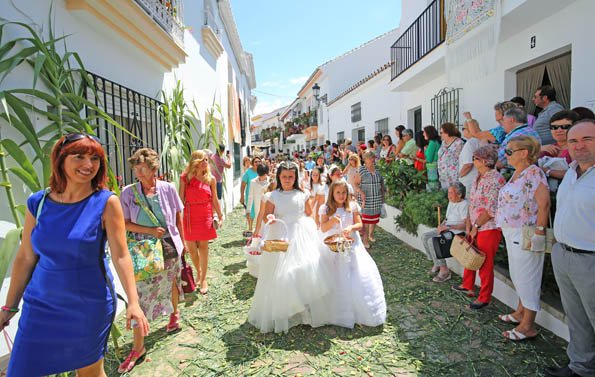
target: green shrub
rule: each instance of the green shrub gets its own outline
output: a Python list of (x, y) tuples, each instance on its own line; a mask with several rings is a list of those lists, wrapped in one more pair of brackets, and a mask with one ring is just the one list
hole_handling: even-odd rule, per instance
[(417, 193), (412, 191), (406, 195), (401, 215), (395, 217), (395, 223), (398, 229), (406, 230), (406, 232), (417, 236), (417, 229), (419, 224), (423, 224), (430, 227), (436, 227), (437, 223), (437, 210), (433, 205), (440, 205), (442, 209), (442, 214), (446, 214), (446, 209), (448, 205), (447, 192), (442, 190), (430, 192), (424, 191)]
[(411, 165), (399, 160), (387, 164), (384, 160), (380, 160), (377, 165), (378, 169), (384, 178), (386, 187), (390, 198), (387, 202), (396, 207), (402, 210), (405, 203), (405, 198), (409, 192), (414, 192), (418, 193), (424, 191), (426, 186), (427, 180), (423, 172), (419, 171)]

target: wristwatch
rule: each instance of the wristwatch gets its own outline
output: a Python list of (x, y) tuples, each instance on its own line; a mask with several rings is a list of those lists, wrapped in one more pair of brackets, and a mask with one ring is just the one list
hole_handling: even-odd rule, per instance
[(478, 223), (474, 223), (473, 225), (474, 227), (479, 229), (480, 225)]
[(543, 231), (545, 231), (545, 227), (541, 226), (536, 226), (536, 230)]
[(551, 170), (549, 169), (545, 171), (545, 173), (546, 177), (550, 177)]

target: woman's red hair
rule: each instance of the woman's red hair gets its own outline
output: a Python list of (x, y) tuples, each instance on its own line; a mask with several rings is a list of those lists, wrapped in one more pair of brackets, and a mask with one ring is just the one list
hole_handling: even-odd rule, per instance
[(100, 160), (100, 165), (96, 175), (91, 182), (93, 190), (97, 191), (105, 188), (107, 179), (106, 156), (102, 146), (94, 140), (88, 137), (84, 137), (80, 139), (62, 146), (65, 136), (58, 140), (52, 151), (51, 158), (52, 173), (49, 180), (49, 185), (52, 191), (60, 193), (64, 192), (67, 184), (67, 178), (63, 168), (65, 158), (69, 155), (78, 154), (88, 154), (98, 156)]

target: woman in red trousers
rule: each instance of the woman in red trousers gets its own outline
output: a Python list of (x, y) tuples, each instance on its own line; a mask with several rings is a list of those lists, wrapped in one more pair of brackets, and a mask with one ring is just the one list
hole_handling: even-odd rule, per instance
[[(481, 309), (491, 303), (494, 280), (494, 259), (501, 237), (501, 232), (497, 227), (495, 219), (498, 203), (499, 190), (505, 185), (505, 178), (494, 168), (497, 161), (497, 150), (490, 146), (484, 146), (475, 151), (473, 157), (473, 163), (479, 174), (473, 184), (471, 190), (469, 202), (469, 212), (466, 221), (466, 233), (478, 248), (486, 254), (486, 259), (479, 271), (481, 282), (480, 294), (478, 298), (467, 306), (472, 309)], [(475, 285), (476, 271), (464, 269), (463, 285), (451, 287), (456, 291), (461, 292), (471, 297), (475, 297)]]

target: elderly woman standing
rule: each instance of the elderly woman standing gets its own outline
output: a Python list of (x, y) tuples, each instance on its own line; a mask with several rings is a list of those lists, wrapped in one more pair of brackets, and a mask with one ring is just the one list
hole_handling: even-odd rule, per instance
[[(163, 254), (165, 267), (164, 271), (148, 279), (137, 281), (136, 285), (141, 307), (150, 322), (160, 316), (170, 314), (170, 321), (166, 328), (167, 332), (173, 331), (179, 328), (179, 321), (178, 303), (179, 295), (184, 295), (181, 289), (180, 272), (181, 268), (180, 257), (184, 249), (183, 238), (182, 218), (181, 213), (183, 205), (173, 184), (155, 179), (159, 165), (159, 156), (155, 150), (144, 148), (139, 150), (127, 160), (131, 165), (139, 182), (124, 188), (120, 197), (127, 231), (133, 232), (137, 239), (151, 237), (162, 238)], [(123, 373), (131, 370), (138, 358), (145, 354), (144, 337), (139, 328), (135, 328), (133, 349), (127, 359), (120, 365), (119, 372)], [(141, 199), (152, 214), (147, 213), (139, 203)], [(159, 225), (155, 226), (155, 217)]]
[[(510, 314), (500, 315), (500, 319), (509, 323), (519, 323), (517, 327), (510, 331), (506, 331), (502, 334), (510, 340), (517, 341), (537, 336), (537, 330), (535, 326), (536, 313), (540, 308), (540, 292), (544, 261), (545, 239), (545, 231), (548, 221), (550, 202), (549, 190), (546, 177), (543, 171), (535, 165), (540, 148), (540, 142), (532, 136), (523, 135), (510, 139), (505, 152), (508, 157), (509, 164), (515, 168), (514, 174), (506, 185), (500, 190), (498, 209), (496, 220), (504, 235), (508, 255), (510, 276), (519, 297), (519, 303), (516, 311)], [(535, 234), (531, 240), (530, 251), (523, 249), (522, 229), (523, 225), (536, 226)]]
[(442, 144), (438, 152), (438, 171), (440, 183), (443, 189), (448, 188), (453, 183), (457, 181), (459, 177), (459, 156), (463, 148), (464, 144), (463, 140), (460, 138), (460, 134), (455, 124), (446, 122), (441, 127)]
[(422, 239), (427, 256), (434, 264), (430, 272), (433, 274), (438, 273), (432, 280), (439, 283), (446, 281), (452, 277), (444, 259), (438, 259), (434, 248), (432, 238), (439, 236), (442, 232), (451, 231), (456, 235), (465, 231), (465, 223), (468, 213), (469, 204), (465, 199), (466, 192), (465, 187), (459, 182), (455, 182), (448, 188), (448, 195), (449, 203), (447, 208), (446, 217), (443, 222), (439, 225), (437, 229), (423, 234)]
[(48, 189), (34, 193), (28, 199), (21, 244), (14, 260), (10, 285), (4, 306), (0, 312), (0, 331), (9, 325), (8, 321), (19, 311), (19, 303), (23, 300), (22, 312), (7, 372), (7, 376), (34, 376), (49, 375), (76, 370), (78, 376), (105, 376), (103, 364), (111, 327), (116, 314), (116, 295), (105, 249), (106, 238), (109, 242), (112, 261), (128, 298), (126, 320), (128, 330), (132, 320), (137, 322), (144, 336), (149, 332), (149, 325), (138, 303), (131, 258), (127, 249), (122, 210), (117, 197), (104, 188), (107, 177), (106, 155), (96, 137), (83, 133), (72, 133), (63, 137), (55, 144), (51, 156), (52, 170)]
[(375, 155), (373, 151), (366, 151), (363, 155), (363, 159), (364, 165), (360, 167), (354, 181), (355, 185), (354, 189), (359, 195), (359, 201), (362, 207), (361, 215), (364, 226), (363, 236), (364, 238), (364, 247), (369, 248), (369, 242), (375, 242), (373, 235), (376, 225), (379, 221), (380, 217), (381, 208), (384, 202), (384, 180), (380, 172), (375, 169)]
[(222, 214), (216, 192), (216, 181), (210, 171), (207, 153), (201, 150), (197, 150), (192, 153), (184, 172), (180, 177), (180, 196), (184, 206), (184, 236), (190, 255), (199, 277), (201, 294), (206, 294), (208, 289), (206, 279), (208, 264), (208, 241), (218, 237), (213, 223), (213, 211), (215, 211), (221, 220)]
[[(505, 179), (498, 171), (494, 169), (497, 161), (497, 152), (492, 146), (484, 146), (477, 149), (473, 155), (474, 167), (478, 170), (478, 175), (473, 183), (469, 200), (469, 210), (466, 222), (466, 234), (487, 257), (479, 270), (481, 282), (480, 295), (475, 301), (467, 306), (472, 309), (481, 309), (491, 303), (494, 280), (494, 259), (501, 237), (501, 232), (496, 225), (495, 218), (498, 206), (498, 193), (505, 183)], [(464, 269), (463, 285), (451, 287), (456, 291), (463, 293), (471, 297), (475, 297), (475, 285), (476, 271)]]

